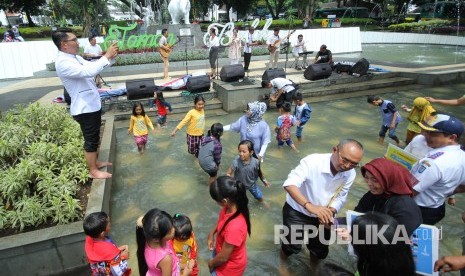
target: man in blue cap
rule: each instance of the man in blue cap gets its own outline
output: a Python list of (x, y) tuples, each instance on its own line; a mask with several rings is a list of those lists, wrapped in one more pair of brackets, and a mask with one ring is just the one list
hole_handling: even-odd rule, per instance
[(413, 167), (411, 173), (420, 181), (414, 187), (415, 200), (421, 210), (423, 219), (423, 223), (433, 225), (440, 221), (445, 215), (445, 200), (448, 196), (452, 195), (454, 191), (460, 184), (465, 182), (465, 152), (461, 150), (460, 146), (458, 142), (464, 131), (463, 123), (455, 117), (444, 114), (439, 114), (429, 117), (426, 121), (419, 123), (420, 127), (424, 130), (424, 134), (427, 144), (432, 150)]

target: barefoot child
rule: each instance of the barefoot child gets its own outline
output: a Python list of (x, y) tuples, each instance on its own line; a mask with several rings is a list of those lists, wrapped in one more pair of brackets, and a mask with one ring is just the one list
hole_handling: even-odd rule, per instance
[(293, 96), (293, 100), (296, 105), (295, 110), (293, 115), (294, 115), (297, 121), (296, 122), (296, 135), (298, 142), (302, 142), (302, 133), (304, 125), (310, 120), (312, 110), (311, 106), (304, 101), (302, 93), (298, 92)]
[(185, 267), (182, 274), (181, 274), (179, 260), (174, 251), (172, 242), (175, 232), (173, 225), (172, 217), (164, 211), (154, 208), (147, 212), (143, 217), (138, 219), (136, 230), (137, 252), (137, 256), (140, 275), (154, 275), (158, 276), (165, 275), (180, 276), (180, 275), (186, 276), (191, 274), (195, 261), (191, 259)]
[(181, 269), (181, 273), (190, 259), (196, 261), (191, 274), (191, 276), (198, 276), (199, 272), (196, 260), (197, 252), (197, 245), (191, 222), (188, 216), (179, 214), (175, 214), (173, 218), (173, 223), (175, 230), (175, 236), (173, 242), (174, 250), (180, 261)]
[(290, 114), (291, 110), (291, 103), (285, 101), (279, 109), (280, 115), (277, 120), (277, 126), (274, 128), (277, 133), (276, 138), (278, 142), (278, 147), (282, 147), (285, 143), (293, 149), (294, 151), (299, 152), (296, 147), (292, 140), (291, 135), (291, 127), (296, 124), (296, 118)]
[(244, 185), (239, 181), (227, 176), (220, 176), (210, 187), (210, 195), (221, 207), (217, 224), (213, 227), (208, 236), (207, 243), (208, 249), (213, 251), (213, 258), (208, 261), (209, 270), (212, 275), (223, 276), (230, 276), (243, 275), (247, 265), (247, 251), (246, 244), (247, 234), (250, 235), (251, 229), (250, 217), (246, 192)]
[(199, 164), (204, 171), (210, 176), (208, 182), (208, 186), (215, 181), (221, 160), (222, 146), (220, 139), (223, 133), (223, 125), (220, 123), (214, 123), (208, 132), (207, 136), (202, 139), (199, 151)]
[(407, 132), (405, 142), (407, 146), (412, 140), (416, 136), (421, 133), (421, 128), (418, 123), (426, 120), (435, 110), (432, 106), (428, 100), (422, 97), (418, 97), (414, 99), (412, 108), (410, 109), (405, 105), (400, 106), (404, 111), (409, 112), (408, 119), (409, 123), (407, 127)]
[(197, 95), (194, 100), (195, 108), (191, 109), (185, 116), (183, 120), (172, 130), (171, 136), (174, 137), (177, 131), (181, 129), (188, 123), (186, 134), (187, 132), (186, 141), (187, 139), (188, 152), (198, 158), (199, 148), (200, 142), (204, 135), (205, 123), (205, 114), (204, 110), (205, 100), (201, 95)]
[(128, 261), (129, 255), (128, 246), (124, 245), (117, 247), (114, 243), (108, 236), (110, 229), (110, 220), (108, 215), (104, 212), (94, 212), (85, 217), (83, 224), (84, 231), (86, 235), (85, 248), (86, 255), (90, 265), (92, 276), (101, 276), (106, 275), (111, 276), (115, 275), (126, 276), (131, 274), (131, 270), (128, 266)]
[(259, 177), (266, 187), (270, 187), (270, 183), (266, 180), (261, 170), (260, 163), (254, 151), (254, 147), (253, 143), (249, 140), (244, 140), (239, 143), (238, 148), (239, 155), (233, 161), (227, 172), (227, 176), (230, 176), (244, 184), (245, 188), (249, 190), (256, 200), (263, 201), (263, 195), (261, 190), (257, 183)]
[(378, 106), (380, 110), (382, 119), (382, 123), (381, 128), (379, 134), (379, 143), (383, 145), (386, 132), (389, 130), (388, 136), (396, 142), (397, 146), (401, 145), (400, 141), (395, 133), (398, 123), (402, 121), (402, 118), (396, 108), (392, 102), (388, 100), (384, 100), (378, 96), (372, 95), (367, 97), (367, 102), (375, 106)]
[(167, 114), (168, 114), (172, 112), (172, 108), (171, 106), (164, 98), (162, 91), (158, 91), (154, 93), (155, 98), (154, 102), (157, 107), (157, 124), (158, 128), (165, 127), (165, 126), (167, 119)]
[(154, 128), (152, 123), (149, 117), (145, 113), (142, 103), (138, 102), (133, 105), (133, 110), (130, 121), (130, 125), (128, 130), (128, 134), (133, 133), (136, 144), (138, 148), (139, 153), (142, 154), (144, 153), (148, 139), (148, 132), (147, 125), (152, 129), (153, 134), (155, 134)]

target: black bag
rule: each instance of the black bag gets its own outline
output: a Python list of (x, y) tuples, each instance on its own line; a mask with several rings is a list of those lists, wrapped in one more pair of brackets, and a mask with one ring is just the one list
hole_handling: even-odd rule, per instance
[(188, 78), (187, 82), (186, 83), (186, 87), (189, 92), (194, 93), (205, 92), (210, 90), (210, 85), (211, 85), (210, 81), (210, 77), (207, 75), (201, 75), (199, 76), (195, 76)]
[(296, 91), (298, 90), (300, 86), (298, 86), (300, 85), (296, 83), (291, 80), (290, 80), (292, 83), (292, 85)]
[(335, 65), (333, 69), (335, 71), (339, 74), (343, 72), (347, 72), (347, 73), (351, 74), (352, 65), (348, 64), (345, 64), (339, 63)]

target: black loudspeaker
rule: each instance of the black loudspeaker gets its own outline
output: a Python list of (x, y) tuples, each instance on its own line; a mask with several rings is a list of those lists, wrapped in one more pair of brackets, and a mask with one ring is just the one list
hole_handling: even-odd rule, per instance
[(148, 78), (146, 79), (126, 80), (127, 98), (129, 100), (135, 100), (145, 98), (153, 97), (153, 95), (156, 89), (155, 85), (154, 80), (153, 78)]
[(237, 81), (242, 78), (244, 78), (245, 74), (244, 67), (240, 64), (235, 64), (233, 65), (229, 65), (223, 66), (220, 72), (220, 79), (225, 82), (230, 82)]
[(263, 73), (262, 77), (262, 81), (268, 82), (275, 78), (281, 77), (282, 78), (286, 78), (286, 74), (283, 68), (278, 68), (274, 69), (268, 69)]
[(64, 90), (64, 99), (67, 104), (67, 105), (71, 105), (71, 98), (69, 94), (66, 89), (65, 87)]
[(332, 68), (330, 64), (326, 63), (321, 63), (319, 64), (312, 64), (306, 68), (306, 69), (304, 73), (304, 77), (309, 80), (316, 80), (328, 78), (332, 73)]
[(350, 71), (352, 73), (353, 73), (361, 75), (366, 75), (368, 71), (369, 67), (369, 62), (364, 58), (362, 58), (353, 65)]
[(210, 77), (207, 75), (201, 75), (199, 76), (194, 76), (189, 78), (186, 83), (186, 87), (189, 92), (194, 93), (209, 91), (210, 89)]

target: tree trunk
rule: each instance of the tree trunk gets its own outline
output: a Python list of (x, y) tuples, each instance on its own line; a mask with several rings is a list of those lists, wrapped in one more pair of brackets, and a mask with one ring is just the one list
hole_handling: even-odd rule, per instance
[(83, 36), (88, 37), (91, 35), (90, 28), (91, 30), (91, 27), (94, 23), (94, 21), (91, 15), (91, 14), (86, 11), (84, 11), (83, 29)]
[(272, 7), (269, 2), (269, 0), (265, 0), (266, 5), (273, 18), (275, 18), (278, 16), (276, 15), (275, 14), (275, 13)]
[(309, 0), (309, 4), (310, 8), (309, 15), (310, 21), (308, 22), (312, 23), (313, 21), (314, 12), (315, 8), (315, 0)]
[(25, 11), (26, 16), (28, 21), (28, 26), (31, 27), (35, 27), (36, 25), (32, 20), (32, 19), (29, 12)]

